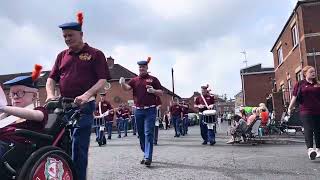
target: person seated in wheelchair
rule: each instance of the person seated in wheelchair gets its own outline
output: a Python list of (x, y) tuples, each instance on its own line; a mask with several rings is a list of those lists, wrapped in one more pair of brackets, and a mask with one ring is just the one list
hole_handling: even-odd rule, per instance
[(20, 76), (6, 82), (3, 84), (10, 87), (9, 97), (10, 97), (12, 103), (12, 107), (7, 105), (6, 97), (0, 85), (0, 122), (15, 115), (16, 121), (13, 123), (6, 126), (2, 125), (0, 129), (0, 159), (4, 154), (10, 147), (16, 143), (25, 143), (27, 138), (16, 136), (14, 135), (15, 129), (26, 129), (37, 132), (42, 132), (46, 123), (48, 118), (48, 114), (45, 108), (40, 106), (36, 107), (38, 94), (37, 80), (40, 75), (40, 72), (42, 68), (40, 65), (36, 65), (34, 70), (31, 76)]
[(247, 128), (247, 124), (245, 120), (243, 119), (242, 118), (242, 117), (238, 115), (234, 115), (233, 117), (235, 124), (232, 128), (231, 126), (230, 132), (231, 136), (232, 136), (230, 140), (226, 143), (228, 144), (235, 143), (239, 137), (240, 137), (246, 132)]

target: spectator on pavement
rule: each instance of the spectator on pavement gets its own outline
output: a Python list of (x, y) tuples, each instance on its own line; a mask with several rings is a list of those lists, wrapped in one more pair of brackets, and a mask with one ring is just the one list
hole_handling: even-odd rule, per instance
[[(317, 157), (320, 157), (320, 84), (317, 80), (315, 68), (311, 66), (307, 66), (302, 69), (304, 79), (297, 83), (294, 87), (293, 94), (288, 110), (288, 114), (291, 114), (292, 109), (294, 108), (295, 104), (299, 104), (300, 113), (300, 117), (303, 123), (304, 128), (304, 132), (306, 145), (308, 149), (307, 151), (309, 159), (313, 160)], [(314, 149), (313, 144), (313, 139), (315, 139), (316, 149)]]
[(231, 139), (226, 143), (229, 144), (234, 143), (236, 140), (236, 138), (241, 137), (243, 133), (247, 130), (247, 124), (245, 120), (240, 116), (238, 115), (234, 115), (233, 119), (235, 123), (235, 126), (230, 129), (230, 134), (232, 135)]

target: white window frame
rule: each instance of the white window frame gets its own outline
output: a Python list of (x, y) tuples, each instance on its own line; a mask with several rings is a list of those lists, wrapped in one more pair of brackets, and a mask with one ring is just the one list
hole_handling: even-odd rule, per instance
[(289, 100), (291, 100), (292, 96), (292, 83), (291, 78), (287, 80), (288, 86), (289, 96)]
[(302, 79), (301, 70), (296, 73), (296, 78), (297, 82), (301, 81)]
[(283, 61), (283, 55), (282, 46), (280, 46), (277, 51), (278, 59), (278, 64), (280, 65)]
[(296, 23), (292, 28), (291, 31), (292, 36), (293, 48), (297, 46), (299, 43), (299, 35)]

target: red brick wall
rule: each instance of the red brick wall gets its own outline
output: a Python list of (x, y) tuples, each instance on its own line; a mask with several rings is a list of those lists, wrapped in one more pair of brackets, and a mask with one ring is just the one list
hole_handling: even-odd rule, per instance
[(271, 93), (272, 87), (272, 86), (271, 78), (274, 78), (274, 73), (263, 73), (265, 74), (260, 74), (244, 75), (244, 81), (245, 101), (245, 105), (248, 106), (258, 106), (260, 102), (261, 103), (265, 103), (266, 99), (266, 95), (267, 93)]
[[(276, 47), (272, 51), (274, 58), (275, 75), (277, 87), (279, 91), (282, 81), (285, 88), (288, 88), (287, 80), (289, 76), (293, 85), (296, 84), (296, 74), (295, 70), (301, 65), (300, 58), (300, 52), (301, 54), (301, 58), (303, 62), (303, 66), (310, 65), (314, 66), (314, 57), (307, 57), (307, 53), (312, 53), (314, 47), (316, 52), (320, 51), (320, 36), (310, 37), (306, 37), (305, 33), (306, 34), (311, 33), (320, 33), (320, 25), (319, 21), (320, 13), (320, 3), (310, 3), (301, 5), (297, 10), (297, 17), (295, 14), (292, 18), (279, 39), (278, 44), (281, 40), (282, 45), (284, 62), (279, 65), (278, 62), (277, 50)], [(300, 46), (294, 48), (292, 41), (291, 24), (295, 18), (297, 24), (298, 24), (300, 42)], [(283, 104), (279, 103), (282, 101), (278, 101), (274, 105), (274, 109), (279, 109), (279, 114), (283, 109)], [(317, 66), (318, 76), (319, 78), (320, 66), (320, 57), (316, 55), (317, 62)], [(276, 95), (276, 96), (280, 98), (280, 95)]]

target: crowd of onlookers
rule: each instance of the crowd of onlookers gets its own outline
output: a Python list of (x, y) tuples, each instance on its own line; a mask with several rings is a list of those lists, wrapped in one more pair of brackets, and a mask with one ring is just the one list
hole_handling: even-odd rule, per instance
[(238, 114), (234, 114), (232, 118), (228, 117), (227, 119), (230, 125), (231, 125), (230, 129), (231, 139), (226, 143), (233, 143), (237, 141), (241, 141), (241, 137), (243, 137), (249, 127), (250, 129), (259, 119), (260, 125), (260, 132), (262, 136), (262, 131), (267, 125), (270, 122), (272, 113), (269, 113), (268, 109), (264, 103), (260, 103), (258, 107), (241, 107)]

